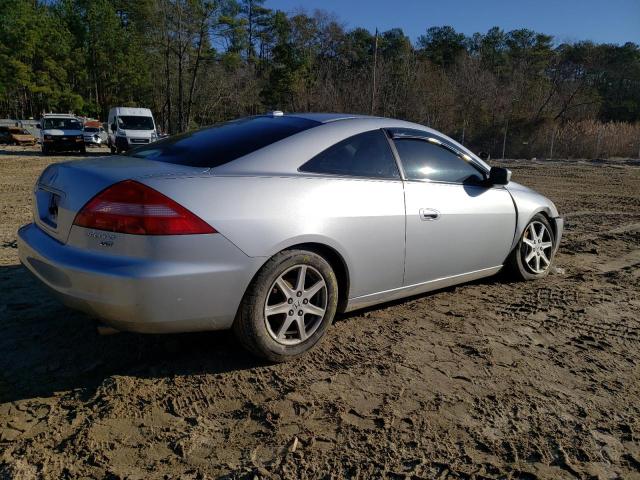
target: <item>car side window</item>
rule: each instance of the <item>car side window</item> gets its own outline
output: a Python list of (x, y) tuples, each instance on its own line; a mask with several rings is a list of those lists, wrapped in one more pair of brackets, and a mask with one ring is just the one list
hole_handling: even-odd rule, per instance
[(426, 179), (436, 181), (456, 183), (481, 183), (484, 179), (482, 173), (470, 162), (442, 145), (425, 140), (410, 138), (394, 140), (407, 179), (414, 180), (421, 180)]
[(317, 155), (300, 167), (299, 170), (305, 172), (362, 177), (399, 179), (400, 177), (396, 162), (385, 134), (380, 130), (373, 130), (350, 137), (330, 147)]

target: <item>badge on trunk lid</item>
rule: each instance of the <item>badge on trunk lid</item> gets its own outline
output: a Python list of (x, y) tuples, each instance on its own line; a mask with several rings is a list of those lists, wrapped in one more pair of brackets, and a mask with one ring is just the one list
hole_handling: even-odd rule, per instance
[(58, 209), (60, 198), (58, 194), (50, 193), (49, 205), (48, 207), (46, 219), (48, 223), (50, 223), (55, 228), (57, 224), (58, 213)]

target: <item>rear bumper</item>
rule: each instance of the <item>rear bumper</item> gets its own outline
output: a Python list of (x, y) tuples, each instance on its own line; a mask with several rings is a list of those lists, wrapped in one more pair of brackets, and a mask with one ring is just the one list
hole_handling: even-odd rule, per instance
[(163, 261), (111, 255), (61, 244), (33, 224), (23, 226), (17, 233), (20, 261), (65, 304), (100, 318), (118, 330), (148, 333), (161, 333), (227, 329), (232, 325), (236, 312), (247, 286), (260, 264), (260, 259), (249, 258), (220, 234), (210, 235), (211, 248), (218, 252), (214, 259), (204, 259), (200, 262), (184, 261)]

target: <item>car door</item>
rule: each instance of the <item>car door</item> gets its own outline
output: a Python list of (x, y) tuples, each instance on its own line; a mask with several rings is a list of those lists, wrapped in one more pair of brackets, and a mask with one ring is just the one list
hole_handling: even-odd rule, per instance
[(309, 199), (304, 213), (313, 220), (313, 224), (321, 227), (323, 234), (337, 241), (349, 257), (350, 297), (360, 297), (402, 287), (404, 271), (405, 229), (405, 211), (403, 185), (395, 158), (385, 133), (380, 128), (357, 134), (340, 141), (317, 155), (300, 167), (300, 171), (311, 176), (310, 181), (305, 181), (304, 192), (299, 195)]
[(406, 245), (404, 285), (408, 286), (497, 267), (503, 263), (509, 251), (515, 231), (516, 216), (514, 204), (507, 190), (502, 186), (492, 186), (486, 183), (486, 173), (467, 155), (457, 151), (443, 140), (430, 135), (426, 136), (393, 135), (393, 141), (402, 166), (405, 183), (406, 225)]

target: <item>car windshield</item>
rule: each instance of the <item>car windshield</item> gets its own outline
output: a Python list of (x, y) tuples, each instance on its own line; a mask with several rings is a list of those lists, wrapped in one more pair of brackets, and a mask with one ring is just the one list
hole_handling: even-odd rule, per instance
[(316, 121), (297, 117), (284, 116), (280, 117), (260, 116), (246, 118), (219, 124), (199, 130), (173, 136), (133, 150), (130, 155), (135, 157), (177, 164), (197, 167), (212, 168), (222, 165), (274, 143), (285, 138), (320, 124)]
[(98, 131), (98, 129), (94, 127), (85, 127), (84, 130), (86, 132), (93, 133)]
[(56, 129), (79, 130), (82, 128), (80, 123), (78, 120), (69, 118), (45, 118), (43, 122), (43, 129)]
[(126, 130), (153, 130), (154, 128), (152, 117), (146, 116), (118, 116), (118, 128)]

